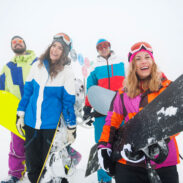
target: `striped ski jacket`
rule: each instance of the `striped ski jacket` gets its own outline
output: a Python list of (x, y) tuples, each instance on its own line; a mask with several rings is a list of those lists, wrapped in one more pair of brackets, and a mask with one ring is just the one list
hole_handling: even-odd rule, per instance
[[(111, 56), (106, 60), (106, 59), (100, 56), (98, 56), (97, 61), (93, 68), (93, 69), (87, 79), (87, 91), (91, 86), (96, 85), (115, 91), (122, 87), (122, 85), (125, 75), (124, 63), (116, 56), (114, 52), (111, 52)], [(86, 98), (85, 105), (88, 106), (90, 106), (87, 96)]]
[(8, 62), (3, 68), (0, 75), (0, 90), (4, 90), (9, 92), (16, 96), (17, 98), (21, 99), (22, 95), (23, 97), (24, 89), (24, 84), (27, 77), (29, 73), (31, 67), (33, 63), (37, 60), (36, 56), (34, 52), (30, 50), (27, 50), (25, 55), (17, 56), (16, 56), (11, 60), (13, 61)]

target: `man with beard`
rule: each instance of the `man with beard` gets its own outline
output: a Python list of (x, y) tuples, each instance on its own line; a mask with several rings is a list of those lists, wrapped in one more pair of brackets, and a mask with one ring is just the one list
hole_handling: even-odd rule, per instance
[[(27, 77), (32, 64), (37, 60), (36, 56), (34, 52), (30, 50), (26, 50), (26, 46), (25, 42), (22, 37), (18, 36), (14, 36), (11, 40), (11, 47), (12, 49), (15, 54), (14, 58), (4, 66), (0, 75), (0, 90), (4, 90), (9, 92), (11, 93), (20, 99), (23, 95), (24, 89), (24, 85), (26, 78)], [(8, 173), (9, 175), (6, 181), (1, 181), (1, 183), (15, 183), (19, 181), (23, 176), (25, 172), (25, 158), (24, 141), (20, 138), (12, 133), (11, 134), (10, 150), (9, 157), (9, 171)]]

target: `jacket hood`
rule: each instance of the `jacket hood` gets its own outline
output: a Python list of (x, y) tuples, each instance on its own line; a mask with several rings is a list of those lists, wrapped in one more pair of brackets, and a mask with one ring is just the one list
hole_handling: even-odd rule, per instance
[(12, 61), (16, 63), (21, 62), (32, 62), (36, 57), (36, 56), (34, 52), (35, 51), (29, 50), (27, 50), (25, 55), (15, 56), (13, 57)]
[[(97, 62), (102, 62), (107, 60), (103, 57), (99, 55), (97, 57)], [(111, 55), (109, 56), (108, 60), (111, 59), (117, 58), (116, 57), (116, 55), (114, 51), (111, 51)]]

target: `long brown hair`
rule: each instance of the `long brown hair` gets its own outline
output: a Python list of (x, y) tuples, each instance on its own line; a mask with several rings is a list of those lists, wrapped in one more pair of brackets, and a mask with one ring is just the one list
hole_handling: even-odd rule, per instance
[(131, 98), (133, 98), (140, 94), (143, 90), (145, 90), (149, 89), (151, 92), (158, 91), (160, 87), (161, 83), (161, 73), (158, 68), (155, 62), (153, 61), (152, 69), (151, 71), (151, 75), (147, 78), (141, 81), (136, 73), (136, 66), (134, 58), (130, 63), (129, 66), (127, 76), (125, 80), (124, 81), (124, 85), (123, 83), (126, 93), (127, 91), (127, 95)]
[(65, 47), (63, 47), (63, 51), (61, 56), (59, 60), (58, 59), (56, 63), (51, 63), (50, 54), (50, 50), (53, 44), (53, 42), (40, 57), (40, 59), (39, 57), (40, 62), (39, 66), (41, 67), (43, 66), (43, 62), (44, 60), (48, 60), (49, 64), (49, 73), (51, 77), (51, 79), (55, 78), (59, 72), (63, 70), (65, 65), (69, 65), (71, 62), (70, 58), (68, 58), (68, 57), (65, 53)]

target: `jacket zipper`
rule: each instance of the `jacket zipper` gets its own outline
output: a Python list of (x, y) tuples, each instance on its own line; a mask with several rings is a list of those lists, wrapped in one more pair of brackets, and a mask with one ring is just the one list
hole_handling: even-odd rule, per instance
[(110, 89), (110, 77), (109, 68), (108, 59), (106, 59), (107, 63), (108, 76), (108, 89)]

